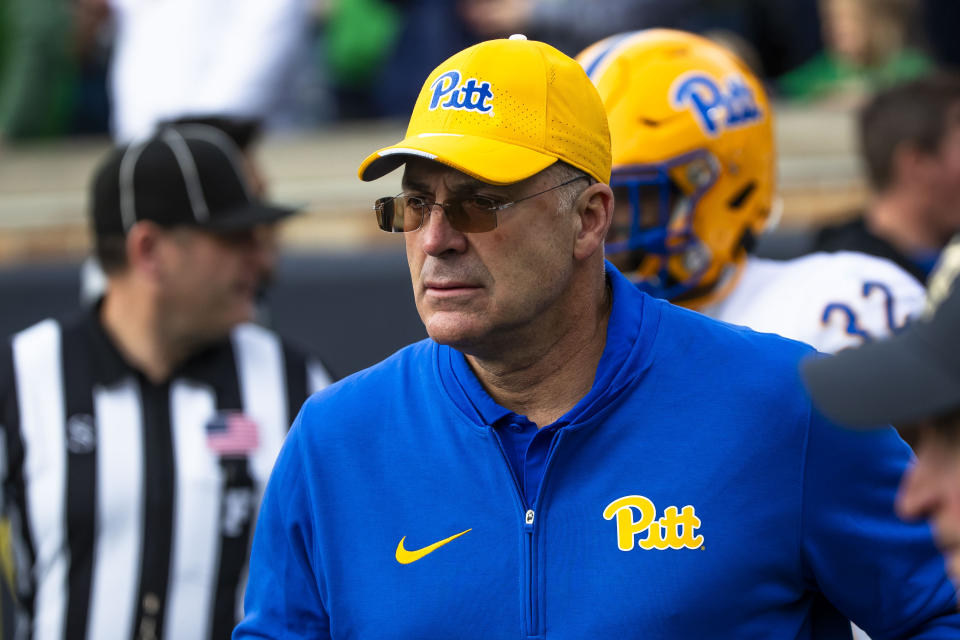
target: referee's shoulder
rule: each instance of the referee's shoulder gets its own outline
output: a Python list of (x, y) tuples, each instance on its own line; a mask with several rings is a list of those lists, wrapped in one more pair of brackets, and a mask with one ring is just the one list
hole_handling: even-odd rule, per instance
[(57, 316), (53, 316), (45, 318), (5, 336), (4, 343), (8, 348), (15, 340), (23, 336), (35, 334), (44, 331), (54, 330), (62, 332), (79, 327), (90, 312), (82, 309), (75, 309), (66, 313)]
[[(83, 309), (76, 309), (59, 316), (46, 318), (4, 337), (3, 341), (0, 345), (0, 369), (13, 368), (13, 354), (15, 342), (28, 343), (34, 341), (53, 340), (60, 342), (67, 340), (78, 339), (90, 311)], [(37, 356), (37, 351), (30, 349), (20, 349), (17, 354), (17, 358), (28, 358)], [(6, 381), (0, 371), (0, 389)]]
[(231, 338), (234, 344), (243, 348), (255, 348), (260, 345), (273, 344), (280, 347), (283, 351), (285, 358), (303, 362), (313, 355), (301, 345), (288, 339), (271, 329), (255, 323), (249, 322), (237, 325), (231, 331)]
[(337, 379), (321, 355), (297, 341), (288, 338), (271, 329), (255, 323), (242, 323), (233, 328), (231, 332), (231, 339), (235, 348), (260, 350), (268, 345), (275, 345), (281, 352), (288, 372), (306, 370), (310, 379), (311, 390), (317, 390), (327, 386)]
[[(16, 371), (18, 363), (22, 365), (33, 359), (44, 357), (51, 349), (59, 353), (59, 345), (65, 340), (78, 339), (86, 314), (84, 310), (78, 309), (61, 316), (46, 318), (4, 337), (0, 345), (0, 410), (5, 404), (16, 402)], [(18, 345), (15, 356), (14, 344)]]

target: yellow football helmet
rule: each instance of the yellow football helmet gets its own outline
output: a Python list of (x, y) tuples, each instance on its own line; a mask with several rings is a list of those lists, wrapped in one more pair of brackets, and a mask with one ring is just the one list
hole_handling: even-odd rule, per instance
[(693, 306), (715, 296), (719, 283), (731, 280), (769, 218), (775, 185), (775, 158), (771, 110), (763, 86), (742, 61), (722, 47), (693, 33), (664, 29), (653, 29), (606, 38), (585, 50), (577, 57), (598, 89), (607, 112), (612, 140), (613, 167), (611, 183), (618, 202), (614, 224), (606, 243), (607, 256), (642, 288), (653, 294)]

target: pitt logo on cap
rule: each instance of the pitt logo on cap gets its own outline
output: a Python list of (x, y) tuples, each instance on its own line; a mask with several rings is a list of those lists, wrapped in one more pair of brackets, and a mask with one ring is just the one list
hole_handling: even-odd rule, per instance
[[(481, 82), (474, 78), (470, 78), (461, 84), (461, 73), (456, 70), (451, 70), (439, 76), (430, 86), (432, 96), (429, 107), (431, 111), (438, 108), (445, 109), (475, 111), (493, 116), (493, 106), (490, 102), (494, 96), (489, 82)], [(440, 102), (446, 97), (446, 102)]]
[(740, 74), (728, 76), (725, 88), (709, 76), (701, 72), (692, 72), (680, 76), (673, 84), (670, 91), (670, 103), (676, 110), (691, 109), (701, 128), (710, 136), (716, 136), (721, 128), (729, 128), (745, 125), (762, 120), (763, 115), (752, 90)]
[[(607, 520), (616, 519), (618, 547), (622, 551), (630, 551), (638, 546), (645, 550), (683, 549), (681, 548), (696, 549), (703, 545), (704, 539), (703, 535), (693, 535), (702, 522), (696, 517), (694, 507), (688, 505), (679, 510), (674, 506), (666, 507), (663, 517), (657, 519), (655, 506), (651, 500), (643, 496), (629, 495), (613, 501), (604, 508), (603, 517)], [(647, 532), (646, 537), (636, 541), (636, 535)]]

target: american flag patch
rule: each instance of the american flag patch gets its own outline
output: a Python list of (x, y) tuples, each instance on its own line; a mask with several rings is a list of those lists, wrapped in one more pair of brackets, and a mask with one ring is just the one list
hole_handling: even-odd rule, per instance
[(205, 426), (207, 444), (210, 449), (222, 456), (231, 457), (244, 457), (257, 448), (259, 443), (257, 425), (252, 419), (240, 412), (219, 412)]

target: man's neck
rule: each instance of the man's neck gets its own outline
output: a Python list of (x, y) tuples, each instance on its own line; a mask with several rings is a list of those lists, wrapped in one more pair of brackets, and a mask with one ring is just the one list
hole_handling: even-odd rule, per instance
[(522, 347), (500, 350), (503, 355), (495, 358), (488, 358), (466, 355), (469, 364), (486, 390), (498, 404), (528, 418), (541, 427), (553, 423), (576, 405), (591, 390), (605, 345), (611, 306), (611, 294), (606, 290), (600, 301), (587, 309), (571, 323), (566, 331), (553, 335), (551, 342), (529, 343)]
[(922, 206), (908, 197), (891, 194), (877, 198), (871, 207), (865, 220), (868, 231), (883, 239), (903, 254), (909, 255), (924, 251), (937, 250), (943, 246), (944, 240), (936, 230), (931, 228), (924, 219), (924, 211)]
[(168, 379), (177, 365), (187, 357), (188, 351), (184, 344), (173, 339), (163, 331), (157, 314), (155, 301), (146, 296), (136, 294), (135, 288), (127, 283), (121, 286), (110, 286), (100, 308), (99, 319), (106, 332), (127, 362), (140, 371), (154, 384), (160, 384)]

